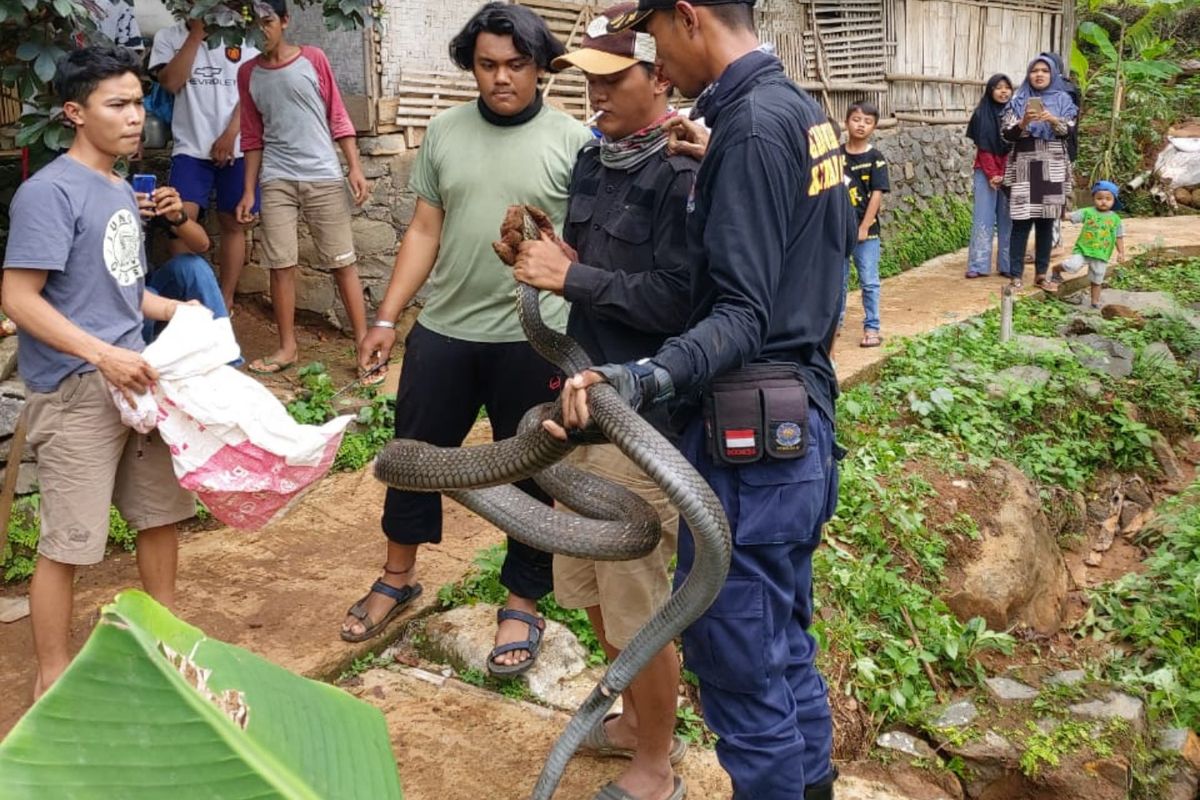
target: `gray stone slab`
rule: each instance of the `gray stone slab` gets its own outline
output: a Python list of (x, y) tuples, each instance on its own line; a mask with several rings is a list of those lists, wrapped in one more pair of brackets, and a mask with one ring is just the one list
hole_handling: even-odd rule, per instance
[(1038, 691), (1034, 688), (1018, 681), (1002, 677), (992, 677), (985, 680), (988, 691), (994, 699), (1005, 704), (1031, 700), (1037, 697)]
[(1086, 672), (1083, 670), (1066, 670), (1055, 674), (1045, 680), (1046, 685), (1054, 685), (1073, 686), (1086, 680)]
[(17, 348), (18, 338), (15, 334), (0, 339), (0, 381), (6, 381), (13, 375), (16, 370), (17, 362)]
[(1020, 351), (1031, 357), (1042, 355), (1061, 356), (1066, 357), (1072, 355), (1068, 345), (1063, 340), (1025, 335), (1014, 335), (1013, 341)]
[(1141, 358), (1157, 365), (1164, 365), (1173, 368), (1177, 367), (1178, 363), (1176, 358), (1168, 345), (1162, 342), (1155, 342), (1146, 346), (1141, 353)]
[(25, 401), (19, 398), (0, 396), (0, 437), (7, 437), (12, 435), (16, 428), (17, 421), (24, 406)]
[(1129, 723), (1134, 730), (1139, 732), (1145, 728), (1145, 708), (1141, 699), (1120, 692), (1109, 692), (1105, 698), (1071, 705), (1068, 710), (1076, 716), (1086, 719), (1102, 720), (1121, 719)]
[(973, 702), (969, 700), (962, 700), (947, 706), (932, 724), (937, 728), (961, 728), (970, 725), (978, 716), (978, 712)]
[(936, 754), (932, 747), (925, 741), (911, 734), (901, 731), (888, 731), (883, 733), (877, 738), (876, 744), (880, 747), (902, 753), (916, 758), (935, 759)]

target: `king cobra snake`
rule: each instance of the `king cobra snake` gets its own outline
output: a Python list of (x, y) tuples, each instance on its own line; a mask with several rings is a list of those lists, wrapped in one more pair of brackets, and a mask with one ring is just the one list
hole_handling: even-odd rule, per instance
[[(577, 443), (555, 439), (540, 424), (546, 418), (562, 423), (561, 405), (554, 401), (529, 409), (513, 438), (470, 448), (442, 448), (411, 440), (394, 440), (377, 456), (375, 478), (398, 490), (441, 492), (488, 520), (520, 542), (544, 551), (595, 560), (631, 560), (650, 553), (660, 538), (658, 515), (648, 503), (630, 491), (559, 462)], [(586, 390), (591, 417), (604, 439), (614, 444), (661, 488), (687, 523), (695, 542), (695, 562), (684, 582), (634, 636), (578, 710), (550, 752), (532, 794), (532, 800), (551, 800), (567, 763), (591, 728), (599, 724), (618, 696), (648, 662), (712, 604), (726, 579), (731, 553), (731, 534), (723, 508), (710, 487), (675, 447), (644, 419), (607, 383), (597, 383)], [(571, 377), (593, 365), (590, 358), (574, 340), (547, 327), (541, 319), (538, 290), (518, 282), (516, 293), (518, 318), (534, 350)], [(532, 476), (550, 495), (578, 513), (559, 512), (513, 487), (512, 483)], [(540, 238), (536, 225), (525, 211), (522, 234), (526, 240)]]

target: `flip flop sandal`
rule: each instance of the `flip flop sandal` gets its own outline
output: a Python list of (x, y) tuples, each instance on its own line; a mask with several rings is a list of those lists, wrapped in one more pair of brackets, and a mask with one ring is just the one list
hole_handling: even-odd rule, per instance
[[(614, 783), (607, 783), (592, 800), (639, 800)], [(674, 789), (667, 800), (684, 800), (687, 796), (686, 785), (681, 777), (677, 775), (674, 778)]]
[[(364, 624), (364, 631), (359, 635), (343, 629), (341, 635), (342, 640), (353, 643), (365, 641), (381, 633), (391, 621), (415, 599), (421, 595), (423, 589), (420, 583), (412, 584), (399, 589), (391, 586), (380, 580), (376, 580), (369, 591), (346, 612)], [(372, 621), (366, 611), (366, 604), (371, 594), (382, 594), (394, 600), (395, 604), (379, 622)]]
[[(489, 654), (487, 662), (487, 670), (495, 677), (512, 677), (520, 675), (532, 668), (538, 656), (545, 626), (545, 618), (514, 609), (501, 608), (497, 613), (497, 623), (509, 620), (516, 620), (526, 623), (529, 628), (527, 639), (496, 646)], [(520, 663), (509, 665), (496, 663), (495, 658), (501, 655), (523, 649), (530, 653), (530, 657)]]
[(1023, 288), (1023, 281), (1020, 279), (1013, 279), (1010, 284), (1013, 289), (1019, 290)]
[(981, 273), (970, 271), (965, 273), (965, 279), (975, 279), (980, 278), (987, 277), (988, 273)]
[(864, 334), (859, 346), (863, 348), (872, 348), (881, 346), (883, 342), (883, 338), (878, 332), (869, 332)]
[[(296, 363), (294, 360), (289, 362), (278, 362), (269, 358), (260, 358), (250, 364), (247, 368), (248, 372), (259, 375), (275, 375), (281, 373), (290, 368)], [(256, 362), (262, 365), (260, 368), (254, 365)]]
[[(626, 758), (631, 759), (635, 756), (635, 749), (615, 746), (608, 737), (605, 727), (606, 723), (619, 717), (620, 713), (610, 713), (602, 721), (590, 730), (581, 743), (577, 751), (578, 753), (594, 757)], [(672, 766), (678, 765), (685, 757), (689, 747), (688, 741), (674, 734), (672, 741), (672, 745), (669, 755), (669, 760)]]
[(1036, 287), (1045, 291), (1053, 291), (1053, 290), (1048, 279), (1044, 277), (1037, 277), (1034, 283)]

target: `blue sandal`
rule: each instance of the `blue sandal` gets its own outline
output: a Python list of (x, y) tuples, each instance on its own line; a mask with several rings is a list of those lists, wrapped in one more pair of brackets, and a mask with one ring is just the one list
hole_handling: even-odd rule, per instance
[[(345, 629), (341, 630), (341, 638), (345, 641), (354, 643), (364, 641), (380, 634), (392, 620), (423, 592), (423, 587), (417, 583), (398, 588), (389, 585), (377, 579), (366, 594), (348, 610), (347, 614), (355, 618), (364, 625), (364, 631), (358, 635)], [(375, 622), (367, 615), (366, 604), (371, 594), (382, 594), (394, 600), (394, 605), (380, 621)], [(411, 570), (391, 573), (402, 574)]]
[[(496, 646), (489, 654), (487, 664), (488, 672), (497, 677), (512, 677), (523, 674), (533, 666), (538, 656), (545, 626), (545, 618), (514, 609), (502, 608), (497, 611), (497, 623), (509, 620), (517, 620), (525, 623), (529, 626), (528, 639)], [(523, 649), (530, 653), (530, 657), (520, 663), (509, 665), (496, 663), (495, 658), (501, 655)]]

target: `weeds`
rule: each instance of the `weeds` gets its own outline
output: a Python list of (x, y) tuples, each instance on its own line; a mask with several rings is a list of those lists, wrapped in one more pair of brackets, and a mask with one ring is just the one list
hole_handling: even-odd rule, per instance
[[(394, 437), (395, 396), (377, 394), (373, 388), (366, 387), (359, 390), (369, 398), (369, 403), (358, 410), (355, 422), (357, 429), (345, 432), (333, 465), (333, 471), (356, 471), (363, 468)], [(314, 361), (297, 372), (303, 388), (302, 394), (287, 404), (288, 413), (300, 424), (321, 425), (338, 415), (333, 402), (336, 390), (330, 377), (323, 364)]]

